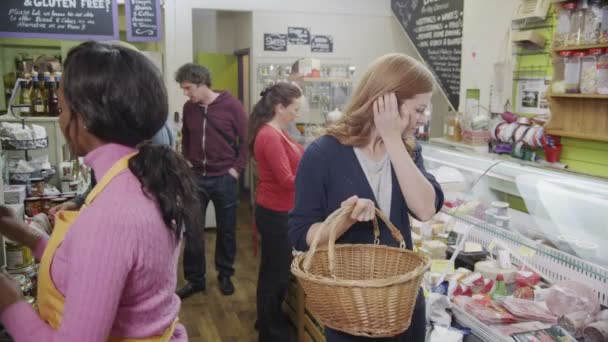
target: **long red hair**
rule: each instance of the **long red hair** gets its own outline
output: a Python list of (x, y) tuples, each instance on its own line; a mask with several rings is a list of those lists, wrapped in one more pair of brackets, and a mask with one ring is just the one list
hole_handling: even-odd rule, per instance
[[(385, 94), (394, 92), (400, 105), (406, 100), (414, 97), (419, 94), (433, 92), (433, 75), (422, 63), (407, 55), (396, 53), (391, 53), (376, 59), (362, 77), (340, 120), (327, 128), (326, 134), (333, 136), (346, 146), (363, 147), (370, 143), (371, 133), (375, 127), (373, 117), (373, 102)], [(407, 150), (411, 154), (416, 144), (412, 137), (404, 140)]]

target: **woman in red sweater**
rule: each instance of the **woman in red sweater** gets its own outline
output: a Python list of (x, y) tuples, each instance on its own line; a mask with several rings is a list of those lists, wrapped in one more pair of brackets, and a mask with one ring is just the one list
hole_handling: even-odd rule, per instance
[(294, 207), (295, 188), (294, 184), (296, 171), (304, 149), (290, 137), (285, 127), (293, 123), (297, 116), (302, 95), (300, 89), (291, 84), (282, 82), (269, 87), (260, 94), (262, 97), (255, 106), (249, 120), (250, 152), (257, 162), (258, 176), (255, 216), (257, 227), (262, 237), (261, 260), (257, 291), (257, 305), (259, 342), (276, 341), (291, 341), (286, 320), (282, 312), (281, 307), (288, 286), (291, 257), (291, 245), (288, 238), (288, 211)]

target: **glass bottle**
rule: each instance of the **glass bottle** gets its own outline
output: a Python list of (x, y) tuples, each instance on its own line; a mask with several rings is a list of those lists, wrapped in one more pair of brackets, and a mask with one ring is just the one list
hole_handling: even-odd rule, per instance
[(581, 60), (587, 53), (580, 51), (572, 54), (572, 56), (567, 58), (565, 68), (565, 73), (566, 93), (580, 93), (580, 82), (581, 64)]
[(589, 6), (586, 12), (583, 30), (582, 40), (582, 44), (592, 45), (594, 44), (598, 44), (601, 30), (602, 16), (602, 11), (601, 0), (589, 0)]
[(53, 76), (51, 76), (49, 81), (47, 84), (47, 90), (48, 96), (47, 101), (48, 105), (47, 106), (48, 110), (47, 111), (49, 116), (59, 116), (58, 105), (58, 99), (55, 80)]
[(602, 16), (601, 31), (600, 35), (599, 40), (601, 44), (605, 44), (608, 43), (608, 3), (606, 3), (602, 8), (602, 12), (601, 10)]
[(31, 98), (31, 93), (27, 81), (23, 80), (24, 81), (20, 81), (20, 96), (19, 103), (22, 105), (28, 105), (24, 107), (22, 107), (20, 111), (22, 116), (28, 116), (32, 113), (30, 109), (31, 103), (32, 105)]
[(32, 101), (33, 115), (36, 116), (44, 116), (45, 114), (45, 110), (43, 94), (39, 84), (39, 82), (35, 82), (33, 88)]
[(608, 49), (605, 49), (602, 55), (599, 56), (597, 65), (598, 75), (598, 79), (597, 90), (598, 94), (604, 95), (608, 95)]
[(567, 45), (568, 38), (571, 28), (571, 19), (574, 12), (577, 6), (576, 3), (571, 2), (563, 4), (561, 12), (559, 11), (557, 22), (556, 33), (555, 32), (553, 43), (555, 48), (563, 47)]
[(598, 57), (602, 54), (602, 49), (589, 49), (588, 54), (581, 59), (581, 67), (580, 92), (583, 94), (595, 94), (597, 91), (597, 78), (598, 80), (597, 61)]
[(499, 297), (502, 297), (507, 296), (508, 292), (507, 291), (506, 285), (504, 281), (504, 277), (502, 274), (498, 274), (496, 280), (496, 286), (491, 298), (495, 299)]
[(567, 45), (571, 46), (575, 46), (583, 43), (582, 36), (584, 28), (585, 21), (585, 17), (588, 6), (587, 0), (581, 0), (578, 7), (572, 15), (571, 18), (571, 22), (570, 33), (568, 38)]

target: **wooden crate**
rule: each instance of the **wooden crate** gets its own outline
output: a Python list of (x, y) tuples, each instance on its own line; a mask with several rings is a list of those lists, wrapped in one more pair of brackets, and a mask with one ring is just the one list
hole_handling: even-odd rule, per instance
[(312, 313), (306, 308), (304, 291), (297, 281), (295, 277), (291, 276), (290, 281), (290, 285), (287, 292), (286, 299), (285, 311), (292, 321), (297, 330), (298, 342), (325, 342), (324, 334), (322, 325), (318, 322)]

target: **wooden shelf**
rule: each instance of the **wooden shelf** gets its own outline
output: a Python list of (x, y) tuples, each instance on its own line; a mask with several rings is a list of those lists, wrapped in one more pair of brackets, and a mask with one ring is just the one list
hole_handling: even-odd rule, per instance
[(608, 48), (608, 43), (604, 43), (604, 44), (581, 45), (571, 46), (566, 46), (558, 48), (554, 48), (553, 50), (554, 52), (567, 51), (582, 50), (586, 50), (594, 48)]
[(608, 100), (608, 95), (587, 94), (551, 94), (550, 97), (559, 98), (568, 98), (587, 99), (604, 99)]
[(550, 94), (549, 97), (551, 112), (551, 118), (545, 127), (545, 132), (560, 136), (589, 140), (602, 141), (608, 142), (608, 96), (604, 95), (562, 94)]
[(546, 133), (563, 137), (567, 137), (587, 140), (591, 140), (608, 142), (608, 135), (601, 135), (584, 133), (580, 132), (570, 131), (566, 131), (558, 129), (546, 129)]

